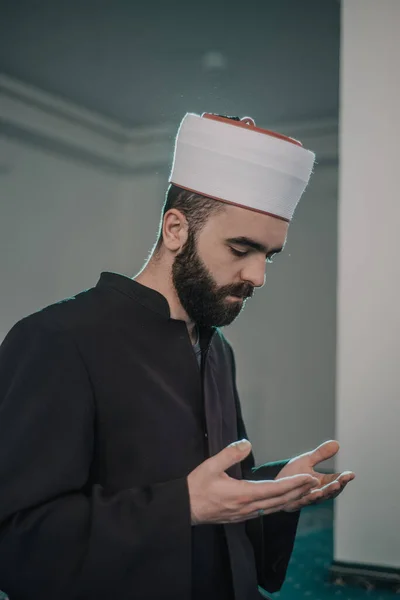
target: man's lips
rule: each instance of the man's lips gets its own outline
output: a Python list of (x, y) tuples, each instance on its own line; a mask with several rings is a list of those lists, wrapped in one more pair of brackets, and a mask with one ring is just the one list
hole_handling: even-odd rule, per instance
[(227, 297), (227, 298), (231, 298), (235, 300), (243, 300), (247, 297), (245, 296), (240, 295), (242, 296), (240, 296), (232, 294), (230, 294)]
[(247, 293), (234, 293), (232, 292), (226, 295), (234, 298), (245, 299), (246, 299), (252, 296), (253, 294), (253, 292)]

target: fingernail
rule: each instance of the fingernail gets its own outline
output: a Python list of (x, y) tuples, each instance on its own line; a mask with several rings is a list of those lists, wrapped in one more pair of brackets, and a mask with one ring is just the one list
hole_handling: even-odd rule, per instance
[(240, 450), (241, 451), (248, 449), (251, 444), (250, 443), (247, 439), (243, 439), (241, 440), (233, 443), (229, 445), (232, 446)]

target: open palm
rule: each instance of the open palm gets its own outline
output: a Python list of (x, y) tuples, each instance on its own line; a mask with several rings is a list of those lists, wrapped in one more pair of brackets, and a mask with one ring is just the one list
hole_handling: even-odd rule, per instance
[(288, 512), (296, 511), (310, 504), (316, 504), (326, 500), (334, 498), (339, 495), (350, 481), (355, 478), (355, 474), (351, 471), (347, 471), (340, 473), (328, 474), (320, 473), (314, 470), (314, 467), (320, 463), (336, 455), (339, 449), (339, 442), (332, 440), (323, 443), (315, 449), (291, 459), (281, 471), (276, 479), (299, 474), (310, 474), (318, 479), (319, 485), (306, 494), (301, 499), (287, 505), (284, 510)]

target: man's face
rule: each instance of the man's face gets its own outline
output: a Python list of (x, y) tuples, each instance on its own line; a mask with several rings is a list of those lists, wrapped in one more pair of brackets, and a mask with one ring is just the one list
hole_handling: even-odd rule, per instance
[(247, 298), (252, 296), (255, 288), (264, 286), (266, 262), (284, 247), (289, 223), (279, 219), (227, 204), (222, 212), (210, 217), (196, 240), (190, 231), (187, 241), (180, 252), (175, 258), (172, 269), (172, 279), (181, 304), (192, 321), (202, 326), (213, 326), (220, 327), (228, 325), (237, 317), (243, 308)]

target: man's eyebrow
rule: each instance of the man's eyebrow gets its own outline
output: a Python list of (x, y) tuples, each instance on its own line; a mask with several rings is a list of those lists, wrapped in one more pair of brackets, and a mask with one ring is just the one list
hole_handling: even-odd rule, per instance
[(230, 238), (226, 240), (229, 243), (245, 246), (249, 247), (259, 252), (267, 254), (276, 254), (282, 252), (283, 247), (274, 248), (270, 248), (256, 241), (244, 236), (239, 236), (241, 237)]

